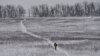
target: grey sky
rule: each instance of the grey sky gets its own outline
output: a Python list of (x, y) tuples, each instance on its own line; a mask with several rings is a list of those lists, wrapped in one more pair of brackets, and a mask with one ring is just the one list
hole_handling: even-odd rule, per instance
[(0, 0), (0, 4), (5, 5), (9, 4), (16, 5), (21, 5), (25, 7), (26, 8), (30, 8), (31, 5), (36, 5), (43, 4), (54, 5), (59, 3), (60, 4), (73, 4), (79, 2), (85, 1), (89, 1), (100, 2), (100, 0)]

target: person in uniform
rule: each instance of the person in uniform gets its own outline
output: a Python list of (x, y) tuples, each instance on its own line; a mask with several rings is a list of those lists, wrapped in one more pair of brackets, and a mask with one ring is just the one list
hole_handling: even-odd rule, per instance
[(57, 50), (57, 43), (54, 43), (55, 50)]

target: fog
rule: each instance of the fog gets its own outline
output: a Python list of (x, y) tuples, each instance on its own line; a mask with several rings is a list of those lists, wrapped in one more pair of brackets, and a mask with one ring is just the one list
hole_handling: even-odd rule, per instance
[(48, 4), (50, 6), (52, 6), (56, 4), (71, 4), (72, 5), (78, 2), (88, 1), (89, 2), (93, 1), (94, 2), (99, 2), (100, 0), (0, 0), (0, 4), (3, 5), (11, 4), (12, 5), (21, 5), (26, 8), (26, 9), (31, 7), (33, 5)]

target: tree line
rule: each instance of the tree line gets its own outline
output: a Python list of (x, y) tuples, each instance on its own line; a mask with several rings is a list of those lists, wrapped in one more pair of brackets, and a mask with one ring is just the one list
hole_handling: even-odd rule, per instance
[(5, 18), (6, 17), (13, 18), (20, 17), (24, 17), (25, 13), (26, 14), (30, 15), (28, 16), (35, 17), (60, 17), (75, 16), (100, 16), (100, 4), (97, 4), (93, 2), (88, 3), (90, 2), (82, 2), (84, 3), (79, 4), (81, 3), (77, 3), (74, 5), (65, 5), (57, 4), (54, 6), (49, 6), (45, 4), (40, 5), (36, 6), (32, 6), (28, 11), (27, 13), (26, 12), (25, 8), (24, 8), (21, 6), (15, 6), (11, 5), (1, 6), (0, 4), (0, 18)]
[(37, 17), (35, 16), (43, 17), (57, 17), (55, 16), (60, 17), (74, 16), (100, 16), (100, 5), (92, 2), (91, 3), (85, 2), (82, 3), (80, 3), (82, 4), (78, 3), (74, 5), (62, 5), (58, 4), (54, 6), (50, 7), (44, 4), (45, 5), (34, 6), (31, 8), (31, 12), (32, 16), (33, 16)]
[(4, 18), (9, 17), (10, 18), (23, 17), (25, 13), (25, 9), (21, 6), (16, 6), (16, 7), (12, 5), (1, 6), (0, 4), (0, 18)]

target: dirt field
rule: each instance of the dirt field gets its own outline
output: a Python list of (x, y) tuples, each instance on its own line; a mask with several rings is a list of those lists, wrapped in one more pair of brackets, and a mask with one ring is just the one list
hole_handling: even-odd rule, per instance
[[(44, 38), (48, 38), (54, 42), (57, 42), (59, 47), (60, 47), (65, 50), (65, 51), (69, 53), (67, 54), (70, 56), (99, 56), (100, 50), (100, 40), (99, 42), (100, 34), (100, 18), (98, 17), (93, 17), (95, 18), (89, 17), (74, 17), (76, 18), (71, 17), (69, 18), (27, 18), (26, 22), (25, 20), (24, 23), (24, 24), (29, 32), (42, 36)], [(5, 20), (1, 22), (0, 23), (0, 56), (66, 56), (65, 53), (57, 51), (55, 51), (53, 47), (51, 47), (48, 43), (47, 44), (44, 40), (36, 38), (25, 33), (22, 33), (20, 27), (21, 29), (20, 24), (20, 20)], [(93, 40), (94, 39), (96, 40)]]

